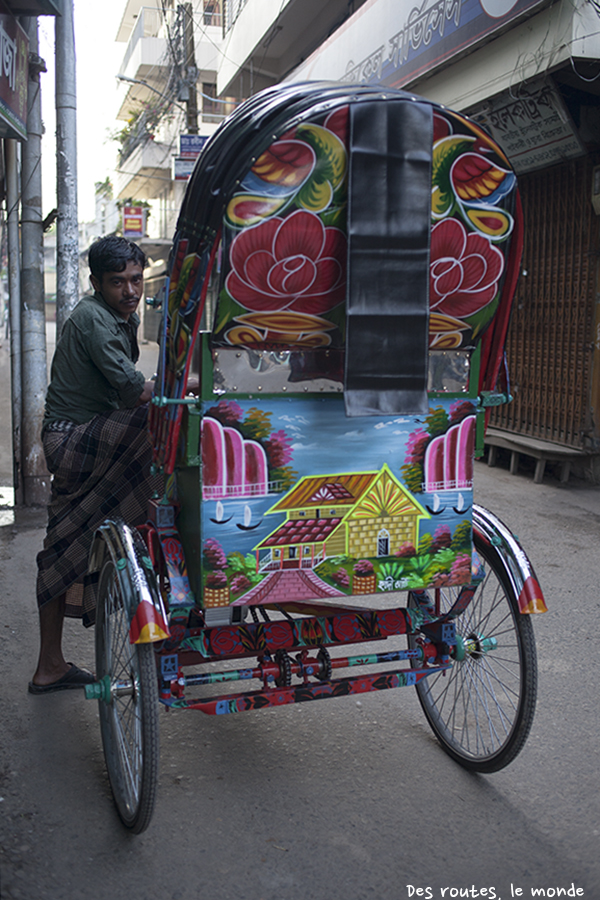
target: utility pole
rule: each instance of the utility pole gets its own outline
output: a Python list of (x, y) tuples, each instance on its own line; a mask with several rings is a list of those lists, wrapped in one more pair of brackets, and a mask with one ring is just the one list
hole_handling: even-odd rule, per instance
[(22, 464), (22, 379), (20, 283), (19, 201), (19, 170), (18, 141), (7, 138), (4, 142), (5, 152), (8, 262), (9, 309), (11, 368), (11, 389), (13, 449), (13, 483), (15, 494), (15, 506), (23, 505)]
[(55, 79), (57, 190), (58, 215), (57, 224), (57, 252), (56, 339), (60, 336), (64, 323), (79, 300), (79, 247), (77, 191), (76, 91), (76, 72), (73, 15), (73, 0), (64, 0), (62, 15), (55, 18), (55, 41), (56, 75)]
[(187, 2), (183, 5), (184, 11), (184, 57), (185, 81), (189, 92), (187, 100), (187, 121), (186, 125), (188, 134), (198, 134), (198, 115), (197, 88), (198, 70), (196, 64), (195, 52), (193, 7), (191, 2)]
[(22, 375), (22, 450), (24, 503), (28, 506), (42, 506), (49, 501), (50, 477), (46, 468), (41, 439), (41, 431), (47, 382), (43, 260), (41, 149), (42, 128), (39, 73), (45, 70), (45, 65), (38, 55), (38, 26), (37, 17), (23, 18), (24, 28), (28, 33), (30, 46), (27, 109), (27, 140), (24, 144), (22, 155), (22, 202), (21, 235), (22, 242), (21, 295)]

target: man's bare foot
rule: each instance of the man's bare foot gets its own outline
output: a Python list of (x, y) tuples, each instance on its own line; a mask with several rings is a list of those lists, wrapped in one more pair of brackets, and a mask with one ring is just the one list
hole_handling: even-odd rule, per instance
[(46, 665), (42, 669), (39, 663), (31, 682), (36, 685), (43, 686), (57, 682), (68, 673), (72, 666), (63, 659), (56, 664), (52, 665)]
[(49, 685), (64, 677), (71, 668), (71, 664), (65, 661), (62, 651), (62, 635), (65, 611), (65, 595), (62, 594), (39, 608), (40, 648), (38, 662), (31, 684), (41, 686)]

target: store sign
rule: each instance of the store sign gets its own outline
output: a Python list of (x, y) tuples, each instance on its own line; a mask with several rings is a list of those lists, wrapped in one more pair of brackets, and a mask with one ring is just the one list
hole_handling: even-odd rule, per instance
[(199, 154), (208, 140), (208, 136), (204, 136), (197, 134), (181, 134), (179, 137), (180, 142), (179, 157), (195, 159)]
[(8, 13), (5, 6), (0, 2), (0, 137), (22, 140), (27, 138), (27, 93), (29, 42), (27, 35), (13, 16)]
[(584, 154), (584, 149), (560, 94), (549, 80), (538, 79), (510, 92), (506, 91), (487, 102), (482, 110), (472, 112), (473, 117), (490, 131), (509, 158), (517, 174), (533, 171)]
[(197, 157), (173, 157), (172, 176), (174, 181), (188, 181), (191, 176), (194, 169)]
[(508, 24), (530, 15), (533, 10), (549, 4), (547, 0), (437, 0), (400, 0), (369, 0), (285, 80), (296, 81), (331, 79), (352, 83), (379, 83), (393, 87), (402, 87), (437, 69), (448, 60), (485, 41), (495, 32), (505, 30)]
[(125, 237), (132, 238), (140, 238), (144, 236), (145, 232), (146, 211), (143, 207), (133, 206), (125, 206), (123, 209), (123, 226), (122, 230)]

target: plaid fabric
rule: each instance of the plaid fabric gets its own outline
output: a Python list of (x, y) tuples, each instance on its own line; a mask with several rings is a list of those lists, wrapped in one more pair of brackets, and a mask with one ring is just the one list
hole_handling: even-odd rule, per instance
[(88, 556), (95, 530), (108, 518), (121, 518), (132, 526), (143, 523), (147, 516), (147, 502), (155, 490), (161, 490), (161, 479), (150, 475), (151, 447), (147, 430), (147, 407), (141, 406), (99, 415), (67, 432), (45, 432), (43, 442), (47, 465), (53, 476), (51, 500), (48, 509), (48, 527), (43, 549), (38, 555), (37, 599), (39, 607), (66, 592), (66, 616), (83, 618), (85, 624), (94, 624), (97, 576), (93, 579), (87, 576)]

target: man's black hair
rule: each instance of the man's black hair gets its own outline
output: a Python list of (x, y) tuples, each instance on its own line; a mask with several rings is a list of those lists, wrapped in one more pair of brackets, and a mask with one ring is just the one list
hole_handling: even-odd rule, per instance
[(104, 272), (122, 272), (130, 261), (145, 268), (147, 264), (146, 254), (134, 243), (125, 238), (112, 235), (96, 239), (90, 247), (88, 257), (89, 267), (92, 275), (101, 283)]

